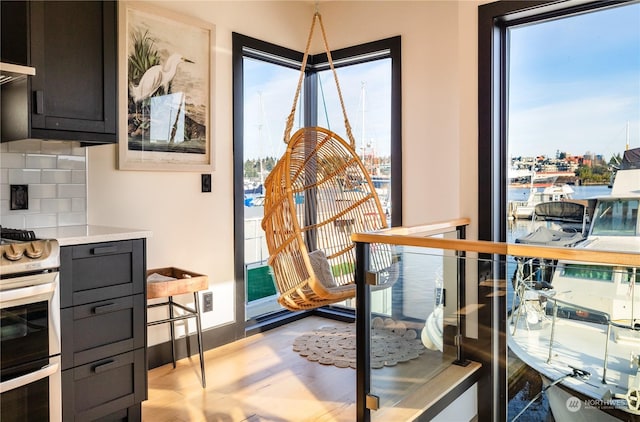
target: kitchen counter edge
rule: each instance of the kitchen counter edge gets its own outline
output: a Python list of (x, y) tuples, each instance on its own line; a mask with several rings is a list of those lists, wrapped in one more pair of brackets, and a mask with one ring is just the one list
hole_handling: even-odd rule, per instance
[(64, 226), (32, 229), (38, 238), (47, 239), (56, 239), (60, 246), (68, 246), (92, 243), (96, 243), (146, 238), (152, 237), (152, 232), (148, 230), (104, 226), (90, 225), (83, 225), (79, 226)]

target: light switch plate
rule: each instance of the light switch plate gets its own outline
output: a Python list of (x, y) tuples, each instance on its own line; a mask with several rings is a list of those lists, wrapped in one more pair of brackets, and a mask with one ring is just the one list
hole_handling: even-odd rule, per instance
[(212, 190), (212, 181), (211, 174), (202, 174), (201, 177), (201, 190), (203, 193), (206, 192), (211, 192)]

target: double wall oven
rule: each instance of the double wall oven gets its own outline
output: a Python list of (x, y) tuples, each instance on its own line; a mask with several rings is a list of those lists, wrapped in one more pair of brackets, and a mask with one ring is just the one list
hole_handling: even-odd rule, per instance
[(59, 244), (54, 240), (37, 239), (32, 231), (0, 229), (0, 418), (1, 422), (18, 421), (58, 421), (62, 420), (61, 403), (60, 321), (59, 276), (58, 270), (60, 261)]

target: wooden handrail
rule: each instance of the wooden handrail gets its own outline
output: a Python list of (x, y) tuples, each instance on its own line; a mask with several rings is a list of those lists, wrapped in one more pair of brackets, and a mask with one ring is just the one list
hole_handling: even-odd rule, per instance
[(412, 246), (489, 254), (508, 255), (520, 257), (532, 257), (548, 259), (557, 259), (589, 263), (599, 263), (640, 267), (640, 253), (594, 250), (579, 248), (561, 248), (476, 240), (436, 238), (429, 236), (455, 231), (451, 228), (469, 224), (469, 219), (459, 219), (439, 223), (410, 227), (393, 228), (374, 232), (352, 234), (351, 238), (354, 242), (373, 243), (382, 243), (403, 246)]
[(404, 236), (411, 235), (431, 236), (455, 231), (456, 228), (462, 226), (468, 226), (471, 221), (469, 218), (459, 218), (435, 223), (406, 227), (393, 227), (375, 232), (379, 234), (396, 235)]

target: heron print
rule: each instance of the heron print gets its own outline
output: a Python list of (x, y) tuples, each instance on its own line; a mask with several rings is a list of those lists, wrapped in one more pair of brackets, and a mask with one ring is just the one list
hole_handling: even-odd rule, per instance
[(128, 81), (127, 120), (128, 149), (136, 151), (154, 151), (170, 153), (207, 154), (207, 142), (209, 98), (210, 45), (207, 31), (166, 17), (137, 10), (129, 10), (127, 23), (127, 77)]

